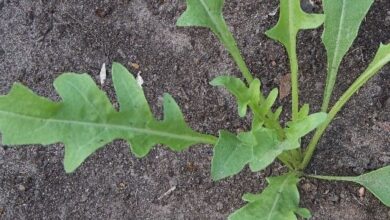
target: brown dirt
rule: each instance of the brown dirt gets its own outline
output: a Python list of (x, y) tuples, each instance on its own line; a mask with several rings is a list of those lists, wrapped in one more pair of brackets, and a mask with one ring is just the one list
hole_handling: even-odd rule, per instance
[[(175, 27), (175, 21), (185, 8), (184, 2), (179, 0), (116, 0), (110, 1), (62, 0), (0, 0), (0, 94), (6, 94), (15, 80), (21, 82), (40, 94), (55, 99), (59, 99), (52, 86), (53, 79), (64, 71), (89, 72), (97, 81), (101, 63), (122, 62), (134, 72), (141, 71), (147, 96), (155, 113), (161, 115), (161, 95), (165, 92), (172, 94), (182, 108), (188, 122), (195, 130), (215, 134), (220, 129), (235, 130), (249, 127), (249, 120), (238, 118), (233, 98), (221, 89), (212, 88), (208, 83), (215, 76), (223, 74), (240, 75), (227, 53), (210, 32), (204, 29), (184, 29)], [(18, 147), (0, 146), (0, 219), (225, 219), (231, 212), (244, 204), (240, 197), (246, 192), (257, 192), (265, 186), (264, 176), (279, 174), (280, 166), (276, 164), (263, 172), (253, 173), (246, 169), (237, 176), (218, 182), (212, 182), (210, 176), (210, 160), (213, 150), (208, 146), (197, 146), (181, 153), (173, 153), (159, 146), (143, 159), (137, 159), (131, 155), (126, 144), (116, 141), (93, 155), (74, 174), (66, 175), (62, 166), (63, 146), (59, 144), (48, 147), (38, 146)], [(388, 65), (353, 98), (332, 125), (322, 140), (308, 172), (320, 174), (355, 175), (390, 164), (390, 134), (382, 125), (390, 122), (390, 69)], [(289, 72), (285, 52), (281, 46), (266, 37), (263, 33), (277, 22), (277, 15), (271, 15), (278, 8), (278, 2), (273, 0), (228, 0), (225, 9), (225, 16), (251, 69), (257, 77), (261, 77), (265, 91), (278, 86), (279, 78)], [(301, 184), (302, 205), (312, 210), (314, 220), (385, 220), (390, 218), (390, 210), (368, 193), (361, 199), (358, 192), (359, 185), (309, 180), (303, 180)], [(381, 42), (390, 42), (390, 2), (386, 0), (376, 0), (374, 5), (363, 25), (358, 38), (342, 65), (335, 97), (339, 96), (368, 64)], [(302, 102), (309, 102), (315, 112), (319, 109), (324, 81), (326, 56), (320, 39), (321, 29), (302, 32), (299, 39), (300, 78)], [(104, 89), (114, 100), (114, 92), (109, 78)], [(304, 3), (306, 10), (322, 10)], [(160, 197), (172, 187), (176, 188), (168, 195)], [(289, 109), (288, 97), (281, 104)], [(138, 71), (130, 63), (140, 64)]]

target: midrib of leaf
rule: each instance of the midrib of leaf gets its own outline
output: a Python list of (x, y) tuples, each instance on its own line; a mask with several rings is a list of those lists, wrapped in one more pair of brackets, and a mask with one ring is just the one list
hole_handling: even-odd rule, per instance
[(49, 118), (37, 117), (11, 112), (0, 110), (0, 113), (5, 115), (33, 120), (46, 120), (47, 123), (55, 123), (69, 125), (71, 124), (98, 128), (111, 129), (124, 130), (132, 132), (144, 134), (148, 135), (152, 135), (171, 138), (176, 139), (194, 142), (197, 142), (209, 144), (215, 144), (215, 138), (211, 137), (195, 137), (186, 135), (169, 133), (167, 132), (158, 131), (151, 129), (147, 129), (141, 128), (122, 125), (106, 123), (99, 123), (87, 121), (65, 120)]
[(291, 10), (293, 9), (292, 2), (291, 0), (287, 1), (289, 2), (289, 22), (288, 20), (289, 26), (289, 31), (290, 35), (289, 39), (290, 43), (290, 53), (293, 53), (293, 50), (292, 52), (294, 45), (293, 47), (294, 43), (295, 37), (291, 37), (291, 33), (293, 30), (293, 22), (292, 22), (294, 18), (293, 17), (294, 12)]
[(333, 81), (333, 79), (337, 73), (339, 67), (335, 67), (337, 64), (336, 58), (338, 54), (338, 49), (339, 51), (341, 37), (342, 27), (344, 26), (345, 14), (345, 10), (346, 4), (345, 0), (342, 0), (342, 5), (340, 19), (338, 26), (338, 33), (336, 39), (333, 57), (332, 56), (332, 61), (331, 66), (330, 66), (328, 71), (329, 71), (326, 84), (325, 92), (328, 93), (324, 98), (324, 100), (322, 106), (322, 110), (323, 112), (327, 112), (327, 110), (329, 103), (330, 96), (332, 92), (333, 88), (333, 86), (328, 84)]
[(333, 71), (333, 67), (336, 65), (335, 61), (337, 56), (337, 52), (340, 46), (340, 43), (342, 27), (344, 26), (345, 13), (345, 9), (346, 5), (345, 0), (342, 0), (343, 5), (341, 11), (340, 19), (338, 27), (338, 32), (336, 40), (335, 48), (335, 52), (333, 56), (332, 65), (332, 69)]
[(222, 33), (223, 33), (218, 24), (215, 17), (213, 15), (209, 9), (204, 1), (205, 0), (200, 0), (202, 6), (206, 12), (210, 19), (214, 25), (214, 27), (216, 30), (218, 35), (221, 39), (222, 40), (225, 42), (225, 38), (224, 38)]
[(294, 16), (295, 14), (293, 10), (293, 2), (292, 0), (288, 0), (288, 8), (289, 12), (288, 15), (289, 21), (288, 19), (289, 37), (289, 45), (288, 54), (290, 63), (291, 73), (291, 78), (292, 100), (292, 117), (293, 121), (297, 120), (298, 118), (299, 104), (299, 98), (298, 77), (298, 64), (296, 48), (296, 34), (298, 33), (294, 33), (293, 21), (295, 20)]
[(274, 211), (277, 206), (278, 201), (279, 202), (281, 195), (281, 194), (283, 191), (287, 182), (290, 178), (291, 177), (289, 177), (285, 179), (282, 184), (279, 190), (278, 191), (276, 196), (269, 214), (267, 218), (267, 220), (273, 220), (272, 217), (272, 215)]

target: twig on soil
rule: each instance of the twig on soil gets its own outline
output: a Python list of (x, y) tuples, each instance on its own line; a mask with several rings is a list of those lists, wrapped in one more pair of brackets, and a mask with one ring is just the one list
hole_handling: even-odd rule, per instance
[(166, 192), (160, 196), (157, 200), (160, 200), (165, 197), (171, 194), (176, 188), (176, 186), (171, 187), (167, 192)]

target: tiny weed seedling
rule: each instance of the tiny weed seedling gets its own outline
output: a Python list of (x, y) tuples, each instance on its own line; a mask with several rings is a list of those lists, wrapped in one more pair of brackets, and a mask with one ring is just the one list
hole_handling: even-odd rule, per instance
[[(8, 94), (0, 97), (0, 127), (3, 143), (8, 145), (65, 143), (64, 165), (66, 172), (73, 172), (89, 156), (98, 149), (115, 139), (123, 139), (129, 142), (133, 153), (138, 157), (143, 157), (157, 144), (163, 144), (175, 151), (181, 151), (195, 144), (208, 144), (214, 146), (211, 173), (213, 180), (219, 180), (237, 174), (248, 164), (252, 172), (261, 171), (277, 159), (290, 169), (285, 175), (267, 178), (268, 187), (259, 194), (244, 194), (243, 199), (248, 203), (228, 217), (232, 220), (262, 219), (275, 220), (290, 220), (297, 219), (297, 215), (308, 219), (311, 215), (310, 211), (299, 207), (299, 195), (297, 184), (302, 177), (330, 180), (355, 182), (364, 186), (386, 205), (390, 207), (390, 165), (357, 177), (321, 176), (306, 174), (305, 169), (310, 161), (319, 140), (336, 115), (351, 97), (355, 93), (386, 64), (390, 61), (390, 44), (380, 46), (373, 60), (366, 69), (343, 94), (333, 106), (329, 105), (340, 63), (356, 37), (361, 23), (374, 0), (323, 0), (324, 14), (308, 14), (302, 11), (299, 0), (281, 0), (279, 20), (275, 27), (266, 32), (267, 36), (279, 42), (285, 47), (290, 61), (292, 94), (292, 119), (283, 128), (279, 119), (283, 108), (273, 108), (278, 95), (278, 90), (274, 89), (267, 95), (261, 92), (261, 81), (253, 76), (247, 67), (234, 39), (222, 15), (224, 0), (187, 0), (187, 9), (177, 22), (177, 26), (197, 26), (209, 28), (222, 43), (235, 61), (245, 80), (229, 76), (221, 76), (211, 81), (211, 85), (225, 88), (237, 99), (239, 117), (246, 117), (249, 109), (252, 113), (252, 125), (250, 130), (236, 134), (220, 130), (218, 137), (193, 131), (186, 123), (179, 107), (170, 95), (164, 95), (164, 120), (155, 119), (142, 90), (132, 75), (121, 65), (115, 62), (112, 66), (112, 79), (120, 106), (117, 111), (89, 75), (83, 74), (66, 73), (55, 79), (54, 86), (62, 100), (58, 103), (36, 95), (32, 91), (17, 82)], [(310, 114), (309, 105), (299, 106), (298, 66), (296, 45), (297, 34), (300, 30), (317, 28), (324, 23), (324, 30), (322, 39), (326, 49), (328, 58), (326, 86), (323, 97), (321, 112)], [(307, 146), (301, 146), (301, 138), (315, 129), (315, 133)]]

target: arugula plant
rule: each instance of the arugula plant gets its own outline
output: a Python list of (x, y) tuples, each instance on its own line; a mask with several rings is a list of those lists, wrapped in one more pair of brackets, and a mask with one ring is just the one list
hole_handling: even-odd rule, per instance
[[(72, 172), (80, 166), (84, 160), (98, 149), (115, 139), (123, 139), (130, 143), (131, 151), (138, 157), (144, 157), (157, 144), (163, 144), (175, 151), (182, 151), (195, 144), (208, 144), (214, 146), (211, 173), (213, 180), (219, 180), (237, 174), (247, 165), (254, 172), (261, 171), (277, 159), (290, 169), (287, 173), (277, 177), (268, 177), (268, 187), (260, 194), (244, 194), (243, 199), (248, 203), (228, 217), (232, 220), (262, 219), (273, 220), (296, 220), (298, 215), (306, 219), (311, 217), (310, 211), (299, 206), (299, 194), (297, 185), (301, 178), (314, 178), (326, 180), (347, 181), (363, 185), (386, 205), (390, 207), (390, 165), (357, 177), (325, 176), (312, 175), (305, 172), (319, 140), (336, 115), (351, 97), (355, 93), (386, 64), (390, 61), (390, 45), (380, 45), (375, 57), (366, 69), (343, 94), (329, 110), (330, 99), (340, 64), (356, 37), (361, 23), (374, 0), (323, 0), (324, 14), (308, 14), (302, 11), (299, 0), (280, 0), (280, 17), (276, 26), (266, 32), (267, 36), (281, 43), (287, 51), (291, 69), (292, 103), (292, 119), (284, 127), (279, 120), (283, 108), (274, 106), (278, 95), (278, 90), (274, 89), (268, 94), (264, 94), (261, 89), (261, 80), (251, 74), (223, 17), (224, 0), (187, 0), (187, 9), (177, 22), (177, 26), (196, 26), (208, 28), (214, 33), (234, 59), (245, 80), (230, 76), (221, 76), (211, 81), (211, 85), (225, 88), (237, 99), (239, 117), (252, 117), (252, 126), (250, 130), (236, 134), (226, 131), (220, 131), (218, 137), (193, 131), (186, 123), (179, 107), (170, 95), (164, 94), (164, 120), (157, 120), (153, 115), (141, 87), (125, 67), (117, 63), (112, 64), (112, 78), (120, 108), (116, 110), (107, 97), (87, 74), (64, 73), (55, 80), (54, 87), (62, 99), (57, 103), (37, 95), (19, 83), (15, 84), (8, 95), (0, 96), (0, 128), (3, 144), (9, 145), (38, 144), (46, 145), (61, 142), (65, 145), (64, 165), (66, 172)], [(323, 42), (327, 50), (328, 70), (321, 113), (310, 114), (309, 104), (299, 105), (299, 88), (298, 84), (297, 33), (302, 30), (317, 28), (324, 23)], [(302, 145), (300, 139), (315, 129), (314, 135), (307, 147)]]

